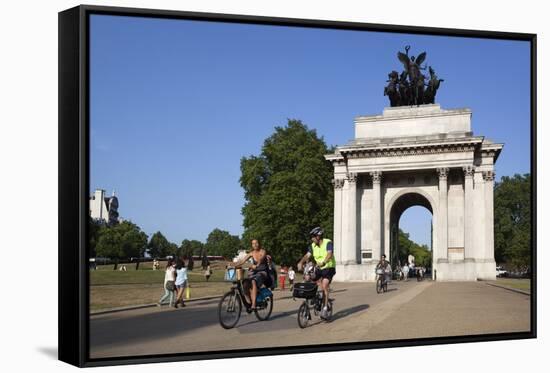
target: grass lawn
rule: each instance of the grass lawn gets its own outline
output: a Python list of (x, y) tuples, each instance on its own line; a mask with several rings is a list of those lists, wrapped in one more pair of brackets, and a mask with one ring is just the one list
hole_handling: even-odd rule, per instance
[(497, 278), (497, 280), (492, 282), (495, 283), (495, 284), (508, 287), (521, 290), (530, 292), (531, 288), (531, 280), (529, 279), (525, 279), (503, 278)]
[[(127, 265), (127, 271), (112, 270), (113, 265), (105, 266), (98, 266), (98, 270), (90, 270), (90, 283), (92, 286), (97, 285), (111, 285), (134, 284), (160, 284), (161, 287), (163, 283), (165, 271), (162, 269), (154, 271), (149, 267), (148, 269), (142, 269), (141, 264), (139, 270), (135, 271), (135, 264)], [(205, 282), (204, 273), (200, 267), (188, 272), (188, 275), (190, 282)], [(224, 269), (213, 269), (213, 273), (209, 280), (212, 282), (219, 281), (223, 281), (224, 275)]]
[[(158, 284), (136, 284), (114, 285), (99, 285), (91, 286), (90, 298), (90, 307), (91, 311), (132, 305), (156, 303), (163, 294), (162, 283)], [(222, 295), (230, 289), (230, 283), (222, 282), (201, 282), (197, 283), (190, 283), (190, 299), (203, 297), (207, 296)]]
[[(112, 265), (104, 266), (98, 266), (98, 270), (90, 270), (90, 307), (92, 311), (109, 308), (141, 304), (156, 303), (163, 293), (164, 269), (153, 271), (151, 265), (142, 265), (147, 263), (142, 263), (139, 270), (135, 270), (135, 264), (126, 264), (128, 271), (114, 271)], [(214, 272), (207, 283), (201, 266), (187, 273), (191, 290), (190, 294), (191, 298), (196, 298), (215, 295), (222, 295), (231, 287), (230, 283), (223, 281), (224, 275), (224, 267), (212, 266)]]

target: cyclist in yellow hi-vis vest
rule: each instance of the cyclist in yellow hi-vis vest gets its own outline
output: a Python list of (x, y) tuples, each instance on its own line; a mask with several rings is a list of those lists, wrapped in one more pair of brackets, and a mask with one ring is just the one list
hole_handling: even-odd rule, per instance
[(333, 242), (329, 239), (323, 237), (323, 230), (319, 227), (315, 227), (310, 233), (310, 235), (312, 242), (309, 246), (307, 252), (298, 263), (298, 269), (301, 270), (303, 263), (313, 256), (319, 270), (315, 274), (315, 278), (311, 279), (315, 281), (319, 281), (324, 294), (324, 299), (323, 308), (321, 313), (321, 317), (325, 318), (327, 313), (327, 307), (329, 296), (329, 286), (332, 279), (336, 272), (336, 264), (334, 256), (334, 251)]

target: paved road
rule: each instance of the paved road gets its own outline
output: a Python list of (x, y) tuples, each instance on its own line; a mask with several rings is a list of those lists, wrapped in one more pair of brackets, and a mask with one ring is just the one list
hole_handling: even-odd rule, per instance
[(276, 297), (273, 314), (268, 322), (260, 322), (254, 316), (244, 313), (236, 328), (229, 330), (222, 329), (217, 320), (217, 299), (191, 303), (185, 309), (151, 308), (93, 316), (90, 323), (91, 341), (91, 358), (148, 354), (156, 354), (270, 347), (326, 343), (363, 341), (508, 332), (529, 330), (530, 304), (529, 296), (490, 286), (482, 282), (456, 283), (410, 282), (393, 282), (386, 294), (376, 294), (373, 283), (334, 283), (332, 296), (335, 300), (333, 321), (329, 323), (316, 321), (306, 329), (299, 329), (295, 315), (301, 302), (292, 300), (289, 292), (275, 292)]

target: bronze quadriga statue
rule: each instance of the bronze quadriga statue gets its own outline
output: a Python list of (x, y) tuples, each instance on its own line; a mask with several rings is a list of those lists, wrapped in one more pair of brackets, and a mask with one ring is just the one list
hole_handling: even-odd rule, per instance
[(405, 68), (401, 74), (396, 71), (392, 71), (388, 76), (388, 84), (384, 90), (384, 95), (389, 97), (391, 107), (402, 106), (408, 106), (435, 103), (435, 96), (443, 79), (439, 79), (435, 73), (435, 71), (432, 67), (428, 67), (430, 78), (426, 85), (426, 76), (421, 72), (428, 68), (422, 64), (426, 58), (426, 52), (421, 53), (418, 57), (412, 56), (409, 57), (409, 52), (410, 46), (405, 46), (405, 53), (398, 52), (397, 56)]

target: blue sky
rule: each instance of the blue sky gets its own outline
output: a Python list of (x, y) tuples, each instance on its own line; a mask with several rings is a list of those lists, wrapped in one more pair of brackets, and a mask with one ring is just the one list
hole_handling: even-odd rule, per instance
[[(118, 192), (121, 217), (137, 222), (148, 235), (160, 230), (172, 241), (179, 244), (183, 238), (205, 240), (209, 232), (216, 227), (238, 234), (242, 233), (241, 209), (244, 203), (243, 192), (239, 184), (241, 157), (259, 153), (264, 139), (289, 118), (299, 119), (322, 135), (329, 145), (341, 145), (353, 138), (353, 118), (358, 115), (379, 114), (388, 103), (383, 91), (388, 72), (403, 69), (395, 55), (407, 45), (411, 45), (410, 54), (415, 55), (427, 50), (427, 61), (444, 80), (436, 98), (443, 108), (470, 107), (473, 112), (472, 124), (474, 133), (506, 144), (496, 165), (497, 177), (530, 172), (529, 46), (527, 42), (350, 31), (250, 25), (99, 15), (92, 15), (91, 20), (90, 102), (91, 106), (91, 189), (100, 188)], [(429, 243), (431, 214), (421, 207), (413, 207), (404, 213), (400, 225), (418, 243)]]

